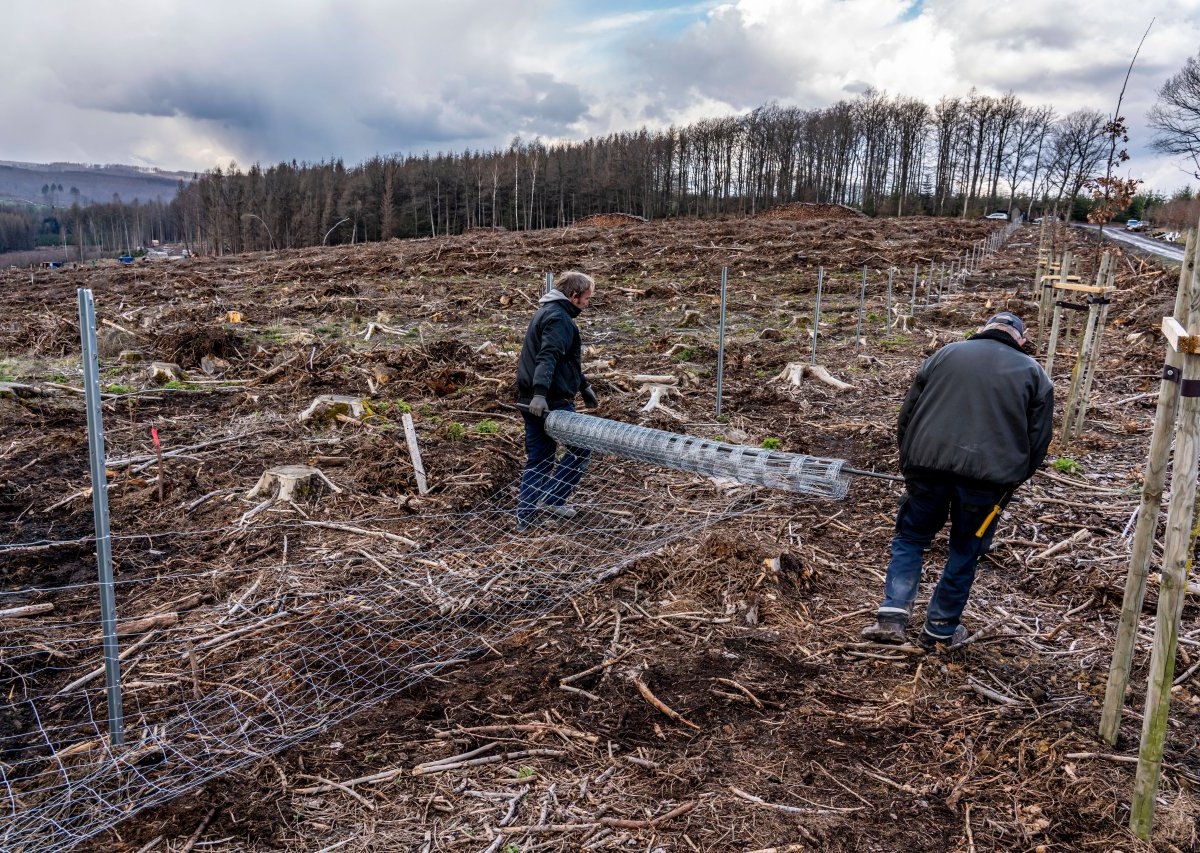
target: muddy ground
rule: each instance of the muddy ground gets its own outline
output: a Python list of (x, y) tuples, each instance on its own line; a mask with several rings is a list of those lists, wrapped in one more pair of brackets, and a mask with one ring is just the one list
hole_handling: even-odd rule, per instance
[[(766, 850), (1148, 850), (1125, 831), (1150, 641), (1140, 642), (1122, 743), (1111, 749), (1095, 736), (1129, 549), (1123, 533), (1137, 500), (1164, 348), (1155, 330), (1173, 302), (1177, 272), (1124, 255), (1084, 436), (1050, 453), (1062, 462), (1021, 489), (981, 570), (965, 619), (978, 636), (966, 649), (934, 655), (861, 645), (858, 634), (879, 598), (899, 485), (860, 477), (842, 503), (756, 491), (754, 509), (661, 548), (555, 610), (524, 622), (481, 656), (435, 675), (315, 737), (142, 812), (83, 845), (92, 850)], [(774, 220), (762, 218), (501, 233), (87, 270), (0, 274), (0, 374), (54, 396), (0, 397), (0, 518), (6, 542), (56, 545), (0, 555), (4, 606), (54, 602), (54, 617), (0, 619), (8, 668), (0, 677), (5, 691), (56, 689), (68, 678), (52, 665), (66, 625), (96, 620), (91, 524), (78, 354), (75, 287), (93, 288), (101, 327), (112, 519), (125, 617), (178, 609), (172, 643), (234, 607), (247, 567), (284, 560), (310, 542), (344, 554), (355, 535), (326, 529), (291, 538), (240, 520), (256, 503), (240, 498), (269, 464), (315, 463), (344, 489), (295, 511), (351, 521), (389, 517), (397, 534), (471, 507), (514, 482), (524, 455), (511, 401), (515, 356), (546, 272), (583, 268), (600, 287), (581, 323), (603, 417), (849, 461), (857, 468), (895, 473), (894, 416), (921, 359), (1006, 306), (1035, 323), (1030, 294), (1040, 232), (1027, 226), (919, 316), (911, 334), (884, 332), (887, 269), (906, 300), (918, 266), (923, 301), (929, 265), (954, 264), (996, 225), (952, 220)], [(1175, 690), (1156, 841), (1158, 849), (1197, 849), (1200, 695), (1191, 675)], [(777, 378), (788, 362), (808, 360), (817, 267), (826, 268), (818, 360), (853, 389), (841, 392), (810, 378), (797, 388)], [(720, 487), (680, 474), (654, 498), (667, 518), (716, 501)], [(300, 426), (292, 416), (322, 392), (365, 396), (370, 414)], [(729, 265), (729, 333), (722, 421), (713, 412), (721, 265)], [(168, 461), (160, 502), (154, 466), (111, 461), (151, 453), (151, 425), (171, 450), (231, 437)], [(420, 497), (398, 424), (403, 409), (414, 415), (433, 492)], [(679, 387), (662, 410), (644, 414), (640, 374), (673, 374)], [(1186, 607), (1177, 672), (1192, 671), (1200, 643), (1194, 603)], [(1056, 249), (1073, 248), (1090, 278), (1097, 251), (1072, 230), (1047, 235)], [(591, 488), (637, 488), (636, 478), (598, 465)], [(150, 359), (179, 364), (180, 379), (156, 386), (146, 378)], [(476, 751), (502, 760), (445, 770), (438, 760)], [(1074, 357), (1065, 343), (1054, 371), (1061, 404)], [(868, 303), (855, 346), (861, 266), (869, 267)], [(20, 653), (33, 639), (49, 651), (32, 666)], [(1087, 538), (1046, 558), (1043, 552), (1083, 529)], [(14, 711), (4, 736), (34, 729)], [(1143, 613), (1147, 639), (1157, 599), (1152, 586)]]

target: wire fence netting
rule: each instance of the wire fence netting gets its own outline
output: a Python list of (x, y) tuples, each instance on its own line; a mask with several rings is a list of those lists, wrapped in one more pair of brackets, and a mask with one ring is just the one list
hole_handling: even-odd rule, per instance
[[(0, 619), (0, 802), (5, 813), (0, 843), (3, 850), (65, 850), (141, 810), (180, 795), (206, 781), (283, 749), (513, 636), (578, 593), (666, 546), (753, 508), (753, 492), (613, 457), (595, 456), (574, 498), (575, 518), (539, 517), (530, 530), (516, 531), (516, 483), (511, 483), (467, 512), (426, 515), (353, 515), (354, 500), (337, 494), (302, 504), (278, 504), (234, 527), (113, 534), (126, 740), (118, 747), (109, 741), (97, 584), (83, 580), (39, 591), (38, 600), (55, 602), (56, 610), (39, 619)], [(249, 532), (292, 543), (264, 554), (171, 573), (153, 571), (156, 552), (178, 551)], [(20, 561), (36, 542), (0, 547), (0, 562)], [(0, 592), (0, 611), (28, 600), (31, 589)]]

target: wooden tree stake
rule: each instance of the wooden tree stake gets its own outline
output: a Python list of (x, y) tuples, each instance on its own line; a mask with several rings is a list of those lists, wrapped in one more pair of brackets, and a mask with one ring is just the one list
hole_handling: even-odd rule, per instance
[(402, 416), (403, 425), (408, 446), (420, 495), (426, 495), (429, 491), (425, 473), (417, 441), (414, 423), (411, 414), (406, 412)]
[[(1138, 766), (1131, 807), (1130, 830), (1147, 842), (1151, 836), (1156, 795), (1165, 745), (1178, 636), (1178, 625), (1184, 601), (1195, 506), (1198, 452), (1200, 448), (1200, 397), (1181, 394), (1171, 498), (1168, 513), (1156, 622), (1147, 693), (1143, 713), (1143, 726)], [(1188, 292), (1186, 326), (1190, 335), (1200, 335), (1200, 281), (1193, 271)], [(1200, 381), (1200, 354), (1188, 353), (1183, 356), (1181, 390)]]
[[(1154, 428), (1144, 475), (1142, 494), (1132, 545), (1132, 550), (1099, 731), (1101, 737), (1109, 744), (1115, 744), (1118, 736), (1129, 672), (1145, 591), (1153, 538), (1157, 529), (1164, 488), (1165, 476), (1178, 406), (1178, 383), (1164, 378), (1160, 383)], [(1189, 232), (1175, 303), (1175, 316), (1182, 316), (1187, 307), (1186, 296), (1195, 272), (1196, 238)], [(1165, 359), (1166, 370), (1177, 372), (1182, 364), (1182, 355), (1168, 346)]]

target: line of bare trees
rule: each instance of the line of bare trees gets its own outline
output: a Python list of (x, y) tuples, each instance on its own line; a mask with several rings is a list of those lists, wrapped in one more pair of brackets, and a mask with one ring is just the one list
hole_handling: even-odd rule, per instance
[(155, 239), (185, 242), (192, 250), (209, 254), (457, 233), (474, 228), (531, 229), (564, 226), (592, 213), (625, 212), (649, 218), (751, 214), (782, 203), (801, 201), (843, 203), (875, 215), (977, 216), (990, 210), (1068, 212), (1104, 160), (1104, 115), (1084, 109), (1059, 118), (1052, 108), (1026, 105), (1013, 95), (943, 98), (931, 107), (922, 101), (870, 91), (853, 100), (811, 110), (767, 104), (745, 115), (711, 119), (658, 131), (642, 130), (555, 144), (516, 139), (504, 150), (380, 156), (348, 169), (342, 161), (215, 169), (182, 187), (170, 205), (95, 205), (62, 213), (70, 241), (131, 249)]
[(170, 203), (157, 201), (124, 203), (115, 197), (112, 202), (81, 205), (77, 200), (67, 208), (35, 206), (28, 204), (0, 206), (0, 253), (32, 250), (36, 248), (58, 247), (64, 250), (63, 258), (72, 259), (83, 257), (85, 246), (95, 254), (115, 254), (134, 251), (139, 247), (151, 246), (155, 242), (180, 242), (185, 237), (176, 208)]
[(868, 91), (857, 99), (814, 110), (768, 104), (745, 115), (711, 119), (658, 131), (643, 130), (556, 144), (516, 139), (504, 150), (377, 157), (349, 169), (341, 161), (213, 170), (182, 190), (174, 205), (178, 226), (198, 250), (213, 253), (456, 233), (473, 228), (532, 229), (565, 225), (592, 213), (618, 211), (653, 218), (681, 215), (749, 214), (795, 200), (855, 205), (871, 215), (977, 216), (990, 210), (1068, 212), (1103, 161), (1105, 116), (1094, 110), (1080, 110), (1059, 118), (1051, 107), (1025, 105), (1014, 95), (944, 98), (932, 107), (918, 100)]

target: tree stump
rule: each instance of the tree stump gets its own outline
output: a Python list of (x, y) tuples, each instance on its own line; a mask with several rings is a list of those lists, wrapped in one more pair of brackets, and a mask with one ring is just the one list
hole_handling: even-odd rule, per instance
[(173, 381), (177, 381), (181, 380), (183, 374), (182, 369), (179, 365), (171, 363), (155, 361), (150, 364), (149, 371), (149, 375), (150, 379), (153, 383), (161, 385)]
[(319, 395), (313, 401), (298, 417), (299, 422), (306, 422), (313, 419), (324, 421), (331, 421), (338, 415), (342, 415), (360, 419), (365, 415), (366, 410), (361, 398), (345, 395)]
[(262, 475), (257, 483), (245, 496), (249, 499), (273, 495), (273, 501), (291, 501), (297, 496), (302, 496), (318, 493), (322, 485), (327, 487), (336, 494), (343, 491), (329, 480), (319, 469), (304, 465), (285, 465), (268, 469)]
[(230, 366), (228, 361), (215, 355), (204, 355), (201, 359), (201, 369), (206, 375), (213, 376), (224, 373)]
[(795, 386), (800, 386), (804, 377), (812, 377), (839, 391), (850, 390), (855, 386), (834, 378), (824, 366), (793, 362), (788, 364), (775, 379), (786, 381)]
[(893, 306), (893, 320), (891, 329), (892, 333), (900, 332), (909, 333), (913, 330), (914, 318), (911, 314), (902, 314), (899, 306)]
[(642, 412), (649, 412), (657, 408), (666, 408), (662, 404), (663, 397), (669, 399), (671, 392), (675, 390), (672, 386), (663, 384), (645, 384), (639, 390), (639, 392), (650, 392), (650, 399), (641, 409)]

